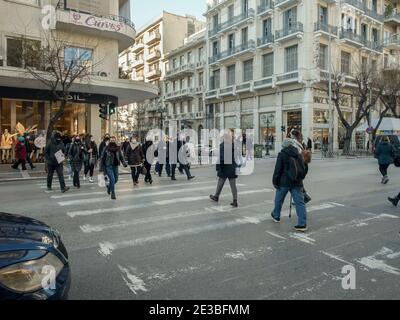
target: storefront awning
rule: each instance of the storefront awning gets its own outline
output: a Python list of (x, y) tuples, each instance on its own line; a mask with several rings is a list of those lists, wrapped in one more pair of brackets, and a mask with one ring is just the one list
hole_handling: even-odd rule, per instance
[[(400, 119), (392, 118), (383, 118), (383, 119), (379, 127), (379, 131), (386, 132), (400, 132)], [(367, 122), (365, 122), (365, 123), (357, 128), (357, 132), (366, 132), (366, 131), (369, 127)], [(379, 119), (375, 118), (371, 120), (371, 127), (375, 128), (377, 126)]]
[[(112, 79), (105, 77), (91, 76), (89, 80), (77, 82), (73, 84), (70, 91), (76, 93), (110, 96), (115, 97), (118, 102), (118, 105), (121, 106), (154, 98), (158, 96), (159, 90), (157, 86), (139, 81), (116, 79)], [(0, 70), (0, 87), (21, 88), (19, 89), (49, 90), (46, 86), (27, 72), (17, 68), (1, 67)]]

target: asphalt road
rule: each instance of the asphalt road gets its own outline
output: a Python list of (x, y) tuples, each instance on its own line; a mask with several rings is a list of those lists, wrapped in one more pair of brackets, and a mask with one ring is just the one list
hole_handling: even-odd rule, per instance
[[(385, 186), (381, 185), (376, 161), (372, 159), (356, 160), (314, 161), (305, 185), (313, 199), (309, 207), (309, 232), (304, 235), (295, 233), (296, 217), (288, 218), (286, 201), (285, 215), (281, 224), (274, 224), (270, 216), (273, 206), (274, 193), (270, 184), (274, 163), (273, 159), (258, 161), (254, 174), (239, 178), (239, 209), (229, 208), (231, 199), (228, 183), (225, 188), (221, 202), (217, 205), (208, 201), (208, 195), (215, 191), (216, 179), (214, 167), (194, 169), (195, 180), (189, 183), (182, 175), (174, 183), (165, 178), (156, 178), (152, 186), (142, 184), (134, 189), (128, 176), (122, 176), (117, 191), (118, 201), (110, 201), (104, 190), (84, 182), (81, 190), (74, 190), (64, 195), (56, 191), (47, 193), (44, 181), (0, 183), (1, 211), (22, 214), (42, 220), (58, 229), (69, 252), (73, 278), (70, 299), (400, 299), (400, 209), (390, 205), (386, 199), (400, 191), (400, 169), (390, 168), (391, 182)], [(344, 290), (342, 286), (342, 268), (347, 265), (354, 266), (356, 273), (356, 290)]]

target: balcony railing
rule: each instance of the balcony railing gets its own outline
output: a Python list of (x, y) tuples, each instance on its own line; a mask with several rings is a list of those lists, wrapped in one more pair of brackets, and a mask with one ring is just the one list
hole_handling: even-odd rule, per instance
[(258, 47), (270, 44), (274, 42), (274, 37), (271, 33), (271, 35), (265, 36), (257, 39), (257, 47)]
[(221, 95), (232, 94), (233, 92), (233, 90), (234, 86), (228, 86), (228, 87), (221, 89), (220, 88), (220, 93)]
[(383, 48), (382, 44), (380, 42), (376, 41), (372, 41), (364, 40), (364, 46), (375, 51), (382, 52)]
[(255, 13), (254, 9), (249, 9), (248, 11), (244, 12), (239, 15), (235, 16), (227, 21), (218, 25), (218, 28), (213, 30), (215, 32), (221, 32), (241, 22), (255, 17)]
[(255, 88), (257, 87), (261, 87), (265, 86), (272, 85), (273, 80), (271, 75), (271, 77), (263, 78), (265, 79), (259, 80), (254, 82), (254, 86)]
[(274, 8), (274, 4), (273, 4), (272, 0), (270, 0), (258, 6), (257, 11), (258, 14), (262, 14), (267, 12), (268, 11), (273, 9)]
[(346, 3), (362, 11), (367, 15), (381, 22), (385, 21), (384, 20), (384, 15), (380, 14), (377, 13), (376, 9), (371, 9), (363, 2), (359, 0), (344, 0), (344, 3)]
[(277, 82), (285, 82), (291, 80), (298, 79), (299, 75), (299, 72), (297, 71), (292, 71), (294, 72), (290, 72), (277, 76)]
[(394, 11), (388, 14), (385, 18), (385, 22), (393, 21), (394, 20), (398, 23), (400, 23), (400, 14), (399, 12), (394, 10)]
[(363, 44), (363, 39), (361, 35), (355, 33), (351, 30), (342, 29), (340, 33), (340, 38), (343, 39), (347, 39), (360, 44)]
[(337, 36), (338, 31), (338, 27), (329, 25), (321, 22), (320, 21), (316, 23), (315, 23), (314, 27), (314, 31), (322, 31), (326, 33), (329, 33), (333, 35)]
[(297, 22), (290, 26), (287, 26), (285, 27), (281, 30), (276, 31), (275, 38), (275, 40), (281, 39), (297, 33), (302, 32), (303, 32), (303, 25), (301, 22)]
[(148, 38), (146, 42), (148, 44), (153, 44), (151, 43), (157, 42), (161, 40), (161, 34), (158, 32), (153, 32), (155, 33), (151, 33)]
[(211, 10), (216, 8), (226, 2), (231, 1), (233, 0), (213, 0), (213, 1), (207, 4), (207, 12)]
[(193, 73), (195, 68), (196, 67), (194, 63), (190, 63), (167, 71), (167, 76), (172, 76), (177, 75), (183, 73)]
[(400, 35), (396, 34), (384, 40), (383, 44), (385, 47), (389, 47), (390, 46), (395, 47), (400, 46)]
[(239, 91), (243, 91), (250, 90), (251, 86), (250, 82), (242, 84), (241, 85), (237, 85), (236, 90)]
[(243, 44), (237, 46), (233, 48), (220, 53), (218, 61), (219, 60), (221, 60), (229, 58), (232, 56), (237, 55), (249, 50), (255, 50), (256, 46), (255, 45), (255, 41), (253, 40), (251, 40)]

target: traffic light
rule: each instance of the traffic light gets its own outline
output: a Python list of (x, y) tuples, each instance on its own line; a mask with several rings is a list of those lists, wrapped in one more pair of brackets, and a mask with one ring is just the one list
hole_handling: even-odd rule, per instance
[(114, 103), (110, 103), (109, 106), (109, 115), (112, 115), (116, 113), (116, 105)]
[(100, 104), (99, 107), (99, 117), (105, 120), (108, 120), (108, 105), (104, 104)]

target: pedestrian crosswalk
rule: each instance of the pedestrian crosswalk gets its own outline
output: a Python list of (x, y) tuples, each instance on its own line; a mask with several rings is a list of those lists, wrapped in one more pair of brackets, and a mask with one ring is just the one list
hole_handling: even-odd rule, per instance
[[(95, 251), (99, 258), (112, 263), (121, 280), (135, 296), (149, 295), (157, 285), (157, 280), (164, 283), (168, 274), (172, 278), (185, 268), (178, 268), (174, 271), (162, 273), (143, 265), (135, 266), (136, 259), (125, 258), (141, 256), (149, 248), (164, 248), (191, 241), (200, 237), (213, 239), (213, 245), (227, 240), (219, 234), (231, 234), (239, 247), (220, 252), (218, 258), (207, 258), (213, 266), (228, 260), (245, 262), (252, 257), (271, 254), (273, 250), (270, 246), (292, 245), (303, 246), (330, 259), (336, 256), (329, 248), (336, 248), (335, 243), (330, 246), (325, 245), (330, 234), (335, 233), (348, 232), (386, 221), (399, 220), (398, 216), (381, 213), (368, 213), (360, 211), (357, 219), (347, 217), (348, 206), (339, 202), (324, 201), (308, 206), (307, 211), (314, 221), (324, 218), (324, 223), (321, 227), (306, 234), (293, 233), (292, 228), (295, 224), (295, 216), (290, 223), (274, 224), (270, 215), (274, 205), (274, 190), (265, 185), (238, 181), (239, 209), (229, 205), (231, 199), (229, 183), (225, 187), (219, 203), (210, 202), (209, 195), (216, 190), (216, 178), (204, 177), (194, 181), (179, 181), (174, 183), (166, 179), (159, 179), (152, 185), (141, 184), (135, 188), (129, 176), (121, 178), (117, 186), (117, 201), (111, 201), (105, 190), (97, 185), (84, 182), (81, 189), (64, 194), (53, 192), (47, 195), (49, 201), (63, 212), (65, 217), (85, 241), (85, 249), (89, 248)], [(206, 264), (189, 264), (186, 268), (194, 268), (190, 271), (207, 272)], [(239, 244), (245, 241), (246, 237), (251, 237), (254, 248), (244, 248)], [(288, 203), (282, 213), (283, 218), (289, 216)], [(38, 183), (37, 187), (46, 188), (46, 184)], [(264, 243), (258, 244), (259, 237)]]

